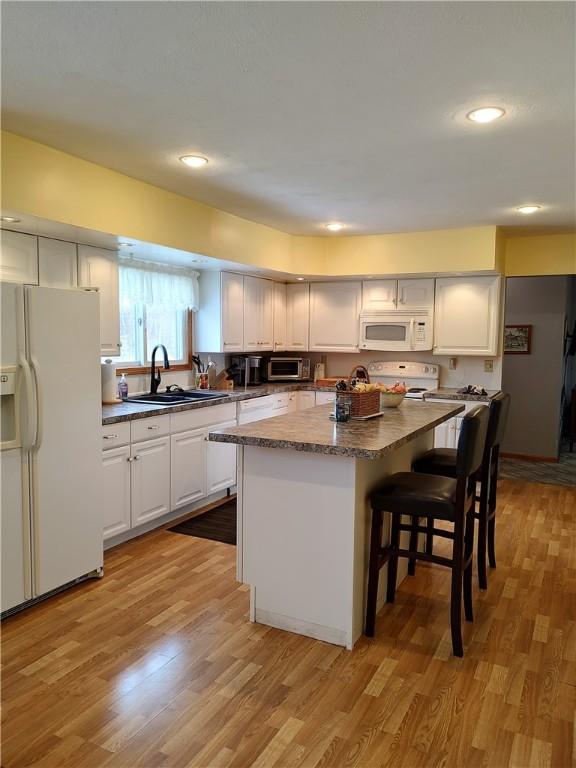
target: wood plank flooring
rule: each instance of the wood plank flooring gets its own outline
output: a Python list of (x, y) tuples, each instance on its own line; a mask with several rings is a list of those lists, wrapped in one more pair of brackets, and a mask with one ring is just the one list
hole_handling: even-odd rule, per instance
[(353, 652), (247, 622), (248, 589), (234, 581), (234, 548), (161, 530), (116, 548), (105, 557), (106, 577), (78, 587), (3, 622), (2, 645), (3, 767), (39, 766), (85, 768), (147, 768), (195, 766), (201, 768), (337, 768), (351, 766), (374, 768), (549, 766), (568, 768), (574, 761), (576, 690), (576, 488), (503, 480), (500, 490), (497, 541), (498, 569), (490, 572), (489, 591), (475, 594), (475, 622), (465, 626), (465, 658), (451, 657), (448, 623), (449, 573), (423, 563), (398, 591), (396, 604), (381, 611), (374, 640), (362, 639)]

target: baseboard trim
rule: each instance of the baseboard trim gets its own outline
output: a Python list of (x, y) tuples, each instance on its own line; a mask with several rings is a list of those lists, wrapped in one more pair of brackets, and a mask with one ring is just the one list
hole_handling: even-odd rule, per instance
[(559, 457), (542, 456), (526, 455), (517, 453), (513, 453), (501, 452), (500, 455), (501, 458), (515, 459), (519, 460), (535, 462), (552, 463), (559, 463)]
[(332, 644), (345, 647), (351, 651), (353, 643), (351, 643), (346, 632), (335, 628), (317, 624), (292, 617), (287, 616), (271, 611), (259, 609), (256, 606), (253, 613), (255, 622), (297, 634), (303, 635)]

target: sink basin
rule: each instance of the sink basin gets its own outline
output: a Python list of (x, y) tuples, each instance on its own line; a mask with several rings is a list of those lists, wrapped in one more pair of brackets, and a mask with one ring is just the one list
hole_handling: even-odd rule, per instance
[(213, 392), (201, 390), (187, 390), (189, 391), (178, 392), (136, 395), (123, 398), (124, 402), (130, 402), (147, 404), (168, 405), (182, 404), (194, 400), (203, 400), (218, 399), (228, 397), (230, 393), (222, 392)]
[(162, 394), (146, 394), (131, 396), (123, 398), (124, 402), (130, 402), (152, 404), (162, 404), (166, 405), (183, 403), (187, 402), (188, 398), (185, 398), (182, 393), (166, 393)]

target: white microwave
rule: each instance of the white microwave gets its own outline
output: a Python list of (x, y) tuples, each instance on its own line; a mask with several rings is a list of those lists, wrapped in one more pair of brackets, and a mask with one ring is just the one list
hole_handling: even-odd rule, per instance
[(431, 350), (433, 346), (433, 325), (432, 312), (429, 308), (420, 310), (383, 312), (378, 310), (364, 310), (360, 316), (360, 349), (386, 351), (412, 351)]

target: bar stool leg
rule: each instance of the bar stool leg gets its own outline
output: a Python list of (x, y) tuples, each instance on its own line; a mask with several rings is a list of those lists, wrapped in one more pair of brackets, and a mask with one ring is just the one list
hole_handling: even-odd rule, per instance
[(451, 631), (453, 654), (458, 657), (463, 657), (463, 646), (461, 624), (463, 573), (463, 520), (457, 520), (455, 524), (453, 547), (451, 593), (451, 607), (450, 611)]
[(490, 490), (488, 504), (488, 551), (489, 563), (491, 568), (496, 568), (495, 543), (495, 520), (497, 501), (497, 486), (499, 462), (499, 447), (493, 448), (493, 469), (491, 469), (491, 475)]
[[(418, 548), (418, 534), (417, 527), (418, 527), (420, 518), (416, 517), (413, 517), (412, 520), (410, 536), (409, 543), (409, 549), (415, 552)], [(408, 575), (415, 575), (416, 565), (416, 558), (410, 556), (408, 566)]]
[(390, 546), (390, 552), (388, 564), (387, 583), (387, 595), (386, 599), (387, 603), (394, 603), (397, 577), (398, 553), (400, 533), (399, 527), (400, 525), (400, 513), (392, 513), (391, 535)]
[(474, 542), (474, 531), (475, 519), (473, 509), (469, 511), (466, 519), (466, 523), (464, 547), (464, 564), (465, 562), (463, 583), (464, 591), (464, 608), (466, 621), (473, 622), (473, 617), (472, 576), (472, 565)]
[(487, 590), (486, 554), (487, 540), (488, 534), (487, 530), (488, 522), (488, 493), (489, 489), (486, 487), (490, 479), (482, 477), (479, 507), (478, 546), (477, 547), (477, 558), (478, 580), (480, 589)]
[(426, 550), (426, 554), (433, 555), (433, 540), (434, 518), (428, 518), (427, 523), (427, 527)]
[(372, 514), (371, 539), (369, 561), (369, 571), (367, 595), (367, 608), (365, 634), (370, 637), (374, 637), (375, 627), (378, 589), (380, 566), (380, 553), (382, 545), (383, 517), (382, 511), (373, 509)]

